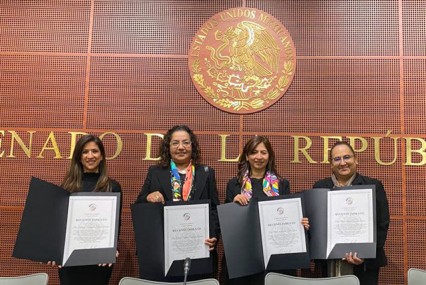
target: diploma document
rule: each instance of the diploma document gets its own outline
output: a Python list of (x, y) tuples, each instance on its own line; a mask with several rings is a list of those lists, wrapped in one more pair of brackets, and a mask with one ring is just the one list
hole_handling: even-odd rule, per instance
[(83, 192), (71, 193), (53, 184), (33, 177), (31, 181), (25, 206), (13, 253), (14, 257), (44, 262), (53, 261), (62, 266), (88, 265), (115, 262), (120, 212), (120, 193), (102, 192)]
[(372, 189), (360, 189), (356, 191), (348, 190), (332, 191), (328, 192), (328, 205), (327, 220), (328, 224), (327, 239), (327, 257), (336, 244), (351, 243), (374, 243), (374, 224), (372, 192)]
[(84, 196), (70, 196), (69, 201), (68, 214), (65, 241), (63, 264), (65, 264), (68, 259), (75, 250), (102, 248), (113, 248), (115, 243), (116, 216), (117, 212), (117, 196)]
[(188, 257), (192, 259), (205, 258), (209, 258), (209, 247), (204, 244), (205, 239), (209, 237), (209, 204), (196, 204), (194, 205), (168, 206), (164, 207), (164, 237), (165, 259), (165, 274), (169, 271), (170, 267), (175, 260), (183, 260)]
[(229, 203), (218, 206), (218, 212), (229, 277), (232, 279), (262, 272), (266, 269), (270, 271), (303, 268), (310, 268), (310, 258), (307, 237), (301, 221), (304, 215), (303, 197), (301, 193), (263, 199), (258, 201), (252, 198), (248, 206), (242, 206), (236, 203)]
[(301, 221), (303, 217), (302, 210), (301, 198), (296, 198), (292, 199), (264, 201), (258, 203), (263, 250), (264, 264), (268, 264), (270, 258), (272, 254), (281, 254), (306, 252), (306, 242), (305, 231)]
[(375, 185), (364, 185), (360, 186), (351, 186), (334, 189), (315, 189), (304, 191), (305, 202), (307, 210), (307, 215), (310, 221), (310, 237), (311, 259), (341, 259), (349, 252), (357, 252), (359, 257), (364, 258), (375, 258), (376, 250), (376, 215), (375, 192)]
[(191, 258), (191, 268), (188, 275), (210, 274), (213, 272), (212, 259), (207, 245), (204, 244), (205, 239), (209, 238), (210, 204), (210, 200), (196, 200), (198, 201), (172, 202), (166, 202), (166, 206), (159, 203), (140, 203), (131, 205), (133, 225), (134, 229), (140, 278), (156, 281), (163, 281), (168, 278), (183, 277), (183, 267), (184, 259), (188, 257)]

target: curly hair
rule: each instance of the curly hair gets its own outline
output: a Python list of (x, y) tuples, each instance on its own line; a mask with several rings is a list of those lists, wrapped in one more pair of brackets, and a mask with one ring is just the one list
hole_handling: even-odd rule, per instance
[(188, 133), (190, 137), (192, 149), (191, 157), (192, 163), (196, 166), (201, 163), (201, 153), (197, 137), (189, 127), (185, 125), (177, 125), (170, 128), (164, 136), (163, 140), (160, 145), (159, 151), (159, 155), (160, 159), (159, 164), (164, 167), (170, 167), (171, 156), (170, 151), (170, 146), (171, 138), (174, 132), (179, 131), (184, 131)]
[(95, 187), (94, 192), (110, 192), (111, 190), (110, 180), (107, 173), (105, 148), (101, 140), (97, 137), (93, 135), (84, 135), (78, 140), (74, 149), (71, 161), (70, 166), (64, 179), (61, 185), (61, 187), (70, 192), (77, 192), (81, 191), (83, 175), (83, 166), (81, 162), (81, 158), (85, 145), (90, 142), (95, 142), (99, 149), (103, 158), (100, 162), (98, 170), (100, 176)]
[(242, 154), (240, 155), (238, 167), (238, 172), (237, 177), (239, 182), (242, 183), (246, 171), (249, 171), (249, 176), (251, 172), (250, 164), (248, 160), (247, 161), (247, 156), (253, 153), (256, 148), (260, 143), (264, 144), (267, 150), (269, 155), (269, 159), (266, 171), (269, 171), (273, 173), (278, 177), (280, 177), (277, 172), (275, 160), (275, 154), (272, 147), (270, 142), (267, 137), (263, 136), (256, 135), (249, 140), (244, 146)]

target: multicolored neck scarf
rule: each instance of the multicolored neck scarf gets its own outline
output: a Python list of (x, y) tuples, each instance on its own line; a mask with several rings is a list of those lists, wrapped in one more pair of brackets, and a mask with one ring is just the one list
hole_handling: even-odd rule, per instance
[[(276, 175), (268, 171), (267, 171), (265, 176), (263, 180), (263, 192), (269, 197), (274, 196), (278, 196), (279, 194), (279, 180)], [(248, 198), (252, 198), (252, 185), (251, 180), (249, 176), (249, 172), (247, 170), (244, 176), (242, 185), (241, 194), (245, 194)]]
[(187, 201), (191, 199), (191, 195), (193, 186), (193, 182), (195, 177), (195, 166), (190, 163), (186, 169), (186, 173), (185, 180), (182, 188), (182, 182), (178, 170), (173, 160), (170, 164), (171, 172), (171, 184), (173, 195), (173, 201), (180, 201), (182, 200)]

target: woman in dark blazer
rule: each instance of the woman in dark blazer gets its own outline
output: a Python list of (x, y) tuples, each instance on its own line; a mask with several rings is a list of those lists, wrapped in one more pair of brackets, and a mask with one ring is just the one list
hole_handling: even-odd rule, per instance
[(165, 203), (165, 201), (180, 201), (203, 200), (210, 200), (210, 237), (205, 239), (205, 243), (209, 248), (212, 254), (214, 265), (214, 271), (217, 270), (217, 257), (216, 246), (218, 237), (220, 232), (217, 211), (217, 206), (219, 202), (216, 184), (215, 173), (213, 168), (200, 164), (201, 160), (200, 150), (198, 140), (196, 136), (189, 127), (182, 125), (177, 125), (172, 128), (166, 133), (160, 146), (160, 153), (161, 159), (159, 164), (150, 167), (141, 191), (135, 203)]
[[(247, 142), (239, 159), (238, 172), (237, 176), (228, 181), (227, 185), (225, 203), (234, 202), (243, 206), (248, 205), (251, 198), (275, 197), (276, 196), (290, 194), (290, 189), (289, 182), (285, 179), (279, 176), (276, 167), (275, 158), (275, 154), (269, 141), (265, 136), (260, 136), (256, 135)], [(229, 279), (226, 270), (226, 261), (224, 258), (224, 266), (226, 283), (230, 285), (248, 284), (259, 285), (263, 284), (266, 272), (234, 279)], [(309, 223), (307, 218), (303, 218), (302, 223), (307, 230), (309, 227)], [(280, 273), (295, 275), (295, 270), (287, 270)]]

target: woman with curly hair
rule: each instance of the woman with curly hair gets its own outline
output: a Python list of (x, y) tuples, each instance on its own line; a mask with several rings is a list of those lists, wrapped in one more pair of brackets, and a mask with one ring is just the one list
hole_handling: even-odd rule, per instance
[(167, 131), (160, 146), (159, 154), (161, 158), (158, 164), (150, 167), (141, 191), (135, 203), (165, 203), (165, 201), (173, 201), (210, 200), (211, 207), (210, 220), (210, 237), (205, 239), (205, 243), (212, 252), (214, 262), (217, 257), (215, 249), (219, 232), (219, 225), (217, 211), (217, 206), (219, 202), (216, 184), (215, 173), (213, 168), (200, 164), (201, 160), (201, 153), (197, 137), (189, 127), (185, 125), (176, 125)]

